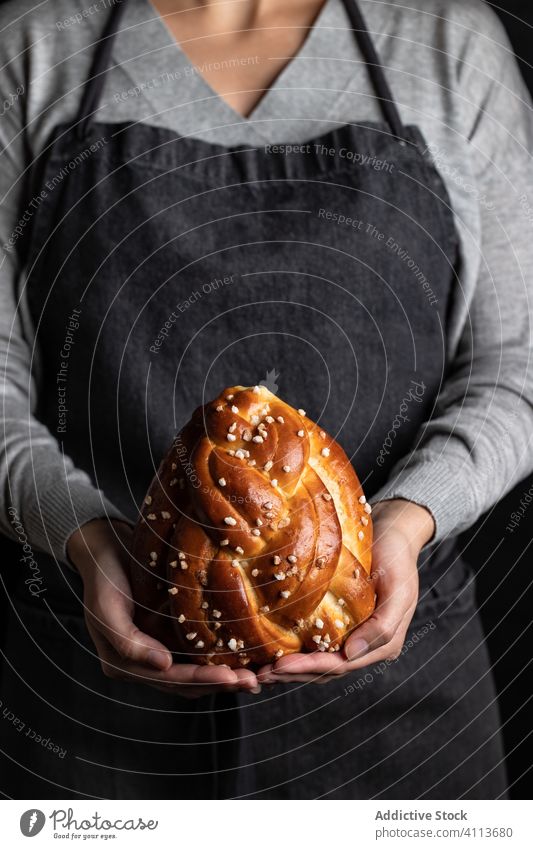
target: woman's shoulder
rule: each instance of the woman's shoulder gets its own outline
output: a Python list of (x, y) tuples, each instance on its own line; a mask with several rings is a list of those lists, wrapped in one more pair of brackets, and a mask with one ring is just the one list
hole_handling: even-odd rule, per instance
[(446, 52), (449, 58), (459, 58), (476, 44), (481, 44), (487, 53), (508, 47), (508, 41), (504, 27), (499, 17), (485, 0), (390, 0), (386, 5), (364, 2), (361, 7), (373, 24), (381, 23), (387, 34), (400, 39), (410, 40), (417, 45), (423, 44)]
[(48, 0), (37, 5), (34, 0), (8, 0), (0, 5), (0, 36), (3, 40), (8, 34), (14, 38), (40, 33), (41, 35), (70, 34), (73, 39), (83, 36), (84, 27), (92, 30), (102, 27), (114, 4), (120, 0), (62, 0)]
[[(423, 78), (442, 87), (442, 92), (457, 92), (467, 88), (474, 103), (479, 96), (481, 102), (486, 94), (486, 88), (498, 80), (499, 75), (515, 77), (515, 58), (505, 29), (499, 17), (484, 0), (389, 0), (388, 4), (361, 3), (372, 31), (385, 36), (380, 45), (387, 63), (412, 77), (413, 91), (417, 92)], [(439, 95), (434, 90), (431, 96), (435, 98)], [(442, 102), (446, 107), (446, 97)]]
[(51, 68), (59, 67), (64, 60), (81, 52), (92, 44), (104, 28), (114, 0), (51, 0), (38, 4), (33, 0), (8, 0), (0, 5), (0, 51), (5, 62), (15, 66), (20, 65), (33, 77)]
[[(388, 8), (407, 22), (410, 18), (419, 22), (424, 21), (427, 27), (437, 27), (448, 26), (464, 27), (469, 31), (478, 31), (488, 28), (492, 30), (502, 30), (499, 17), (485, 0), (406, 0), (389, 0), (384, 13)], [(363, 12), (368, 6), (368, 12), (373, 14), (377, 11), (376, 6), (372, 11), (372, 4), (363, 3)]]
[(0, 102), (8, 106), (12, 135), (23, 129), (29, 148), (38, 149), (54, 125), (73, 116), (80, 96), (80, 82), (86, 78), (96, 44), (105, 26), (115, 0), (48, 0), (39, 4), (32, 0), (9, 0), (0, 6), (0, 49), (2, 73), (0, 77)]

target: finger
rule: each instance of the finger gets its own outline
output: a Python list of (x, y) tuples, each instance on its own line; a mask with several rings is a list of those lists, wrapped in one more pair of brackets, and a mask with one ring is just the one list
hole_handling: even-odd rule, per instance
[(276, 680), (283, 676), (291, 676), (290, 680), (294, 680), (294, 676), (305, 674), (308, 675), (341, 674), (341, 670), (345, 671), (348, 665), (346, 659), (342, 653), (311, 652), (307, 654), (293, 654), (279, 659), (273, 666), (272, 673)]
[(392, 583), (384, 586), (381, 593), (378, 597), (378, 603), (372, 616), (364, 623), (355, 629), (346, 642), (344, 648), (344, 652), (349, 661), (355, 660), (372, 653), (377, 649), (390, 643), (394, 640), (398, 631), (402, 626), (407, 616), (411, 619), (416, 605), (410, 592), (405, 589), (397, 589)]
[(211, 665), (185, 664), (179, 663), (173, 665), (170, 669), (157, 674), (170, 683), (182, 684), (209, 685), (238, 685), (239, 681), (235, 670), (223, 665)]
[(180, 670), (185, 666), (191, 669), (192, 673), (191, 683), (214, 684), (219, 684), (233, 687), (237, 690), (242, 689), (252, 689), (258, 686), (257, 678), (251, 670), (241, 668), (231, 669), (224, 665), (214, 665), (174, 664), (169, 673), (169, 678), (176, 669), (176, 674), (181, 675)]
[(378, 663), (395, 660), (400, 656), (402, 648), (404, 644), (408, 628), (411, 621), (415, 608), (413, 607), (407, 611), (394, 637), (391, 641), (376, 649), (367, 653), (362, 653), (359, 658), (347, 662), (347, 671), (349, 672), (369, 667)]
[(328, 683), (333, 680), (336, 680), (338, 676), (317, 674), (296, 674), (292, 673), (290, 674), (280, 674), (276, 676), (275, 683), (280, 684), (293, 684), (297, 683), (302, 684), (321, 684)]
[[(310, 661), (309, 666), (309, 671), (305, 673), (295, 672), (293, 667), (284, 664), (280, 670), (275, 669), (273, 663), (263, 667), (257, 672), (258, 681), (265, 686), (270, 686), (283, 683), (316, 683), (318, 684), (327, 683), (338, 676), (327, 671), (319, 671), (315, 672), (314, 659), (319, 659), (326, 661), (330, 660), (326, 654), (325, 658), (321, 653), (316, 652), (310, 654), (292, 655), (289, 657), (298, 659), (298, 664), (302, 661)], [(342, 665), (345, 669), (349, 665), (345, 659)], [(290, 672), (285, 672), (284, 669), (290, 669)], [(336, 673), (336, 666), (332, 671)], [(288, 661), (288, 657), (284, 659)]]
[[(298, 680), (309, 680), (309, 675), (312, 678), (327, 675), (340, 675), (347, 671), (349, 666), (346, 658), (341, 652), (331, 653), (325, 653), (316, 651), (309, 653), (295, 653), (282, 658), (271, 665), (264, 667), (257, 673), (258, 681), (262, 683), (288, 683)], [(301, 679), (302, 674), (305, 678)]]
[(323, 652), (315, 652), (303, 654), (297, 653), (285, 656), (269, 667), (265, 667), (258, 675), (258, 680), (279, 680), (283, 682), (291, 681), (302, 675), (312, 675), (321, 676), (330, 675), (339, 677), (355, 670), (386, 659), (393, 659), (397, 657), (405, 639), (405, 635), (413, 614), (416, 605), (411, 605), (404, 615), (391, 641), (383, 646), (369, 653), (363, 652), (358, 659), (349, 661), (346, 652), (327, 653)]
[(200, 687), (192, 685), (183, 686), (179, 685), (153, 684), (149, 684), (150, 687), (164, 693), (169, 696), (174, 697), (178, 697), (186, 699), (195, 699), (202, 698), (220, 693), (234, 692), (238, 691), (238, 687), (231, 685), (204, 685)]
[(103, 664), (105, 674), (110, 677), (126, 681), (145, 684), (163, 689), (168, 692), (177, 691), (184, 693), (196, 691), (201, 695), (205, 695), (210, 690), (214, 689), (238, 688), (237, 680), (230, 670), (220, 669), (215, 671), (207, 677), (197, 673), (197, 668), (189, 664), (185, 670), (180, 669), (180, 665), (175, 665), (162, 673), (149, 670), (144, 666), (129, 662), (121, 666), (105, 660)]
[(134, 663), (146, 664), (151, 667), (162, 670), (170, 668), (172, 664), (172, 656), (169, 650), (163, 643), (143, 632), (134, 624), (126, 600), (115, 594), (112, 599), (104, 599), (91, 611), (87, 611), (87, 623), (91, 631), (100, 632), (122, 660)]
[(349, 661), (343, 653), (336, 653), (335, 657), (322, 653), (315, 652), (305, 655), (299, 655), (295, 660), (293, 665), (287, 664), (281, 668), (275, 667), (272, 671), (270, 679), (262, 677), (262, 681), (274, 680), (284, 683), (306, 680), (310, 677), (318, 679), (331, 678), (339, 678), (361, 668), (367, 667), (382, 661), (396, 659), (400, 653), (403, 641), (395, 641), (353, 661)]
[(237, 692), (240, 688), (258, 694), (260, 690), (255, 674), (249, 670), (241, 669), (233, 670), (223, 665), (202, 666), (202, 665), (179, 663), (173, 664), (169, 669), (156, 672), (133, 661), (126, 661), (116, 652), (111, 644), (98, 632), (94, 632), (91, 625), (90, 630), (98, 652), (105, 676), (112, 678), (146, 684), (164, 692), (174, 692), (192, 698), (197, 698), (210, 692)]
[(272, 672), (273, 664), (269, 663), (259, 668), (256, 672), (256, 678), (260, 684), (267, 683), (272, 683), (273, 679)]
[(295, 653), (279, 659), (272, 667), (272, 675), (330, 674), (343, 675), (352, 670), (387, 657), (387, 652), (379, 650), (397, 640), (402, 628), (406, 630), (413, 614), (416, 604), (413, 600), (411, 588), (403, 582), (395, 581), (389, 574), (386, 581), (380, 581), (377, 606), (371, 618), (356, 629), (347, 640), (343, 651), (338, 653), (316, 652), (305, 654)]
[(152, 669), (142, 664), (129, 660), (124, 660), (108, 642), (100, 634), (95, 633), (95, 642), (104, 674), (108, 677), (116, 678), (169, 688), (176, 687), (205, 689), (210, 686), (238, 686), (238, 678), (234, 671), (224, 666), (202, 666), (195, 664), (172, 664), (168, 669), (162, 670)]
[(233, 670), (237, 677), (238, 681), (238, 688), (257, 694), (261, 693), (261, 687), (255, 674), (251, 670), (240, 668), (238, 668)]
[(306, 683), (320, 679), (329, 674), (336, 674), (339, 667), (347, 667), (347, 661), (337, 653), (335, 655), (318, 652), (303, 654), (296, 653), (285, 657), (272, 664), (261, 668), (257, 673), (258, 681), (263, 684), (295, 683), (293, 682)]
[(331, 675), (305, 675), (300, 675), (280, 676), (280, 683), (285, 684), (292, 684), (297, 683), (306, 685), (311, 684), (314, 686), (327, 684), (338, 680), (339, 676)]

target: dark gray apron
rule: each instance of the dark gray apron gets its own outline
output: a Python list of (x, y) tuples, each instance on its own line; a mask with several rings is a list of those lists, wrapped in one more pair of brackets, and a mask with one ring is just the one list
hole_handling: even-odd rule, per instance
[[(322, 423), (345, 446), (370, 497), (383, 484), (395, 462), (416, 448), (420, 428), (430, 415), (447, 370), (446, 335), (457, 257), (457, 238), (445, 186), (425, 151), (426, 145), (418, 127), (403, 125), (355, 1), (345, 4), (383, 112), (383, 123), (346, 124), (293, 149), (241, 147), (230, 149), (143, 124), (102, 124), (91, 119), (100, 97), (123, 4), (115, 5), (95, 59), (75, 124), (59, 127), (33, 175), (32, 193), (51, 185), (34, 219), (28, 253), (28, 299), (42, 362), (37, 414), (75, 461), (132, 520), (161, 457), (194, 408), (228, 385), (265, 382), (284, 399)], [(0, 724), (5, 771), (2, 790), (16, 797), (93, 796), (109, 798), (270, 797), (426, 798), (493, 797), (506, 792), (495, 698), (468, 571), (449, 544), (420, 564), (422, 600), (411, 630), (417, 637), (401, 659), (379, 671), (364, 671), (325, 686), (284, 685), (257, 697), (228, 695), (191, 702), (103, 678), (81, 618), (79, 578), (44, 555), (39, 558), (47, 583), (47, 593), (33, 600), (20, 583), (8, 619), (1, 697), (23, 721), (67, 750), (61, 758), (6, 722)], [(70, 315), (78, 317), (65, 380), (68, 413), (58, 417), (58, 361)]]

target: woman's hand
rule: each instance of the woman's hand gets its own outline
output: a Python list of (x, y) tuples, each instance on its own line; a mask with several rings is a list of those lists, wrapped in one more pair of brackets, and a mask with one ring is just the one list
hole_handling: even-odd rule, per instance
[(341, 676), (366, 666), (399, 656), (418, 600), (418, 581), (417, 560), (421, 549), (434, 535), (434, 521), (429, 511), (412, 502), (400, 499), (379, 502), (373, 510), (374, 534), (372, 577), (377, 597), (376, 607), (372, 616), (352, 633), (346, 642), (343, 651), (335, 653), (317, 652), (289, 655), (261, 669), (257, 674), (260, 683), (281, 682), (309, 682), (325, 683), (333, 677)]
[(103, 672), (108, 677), (143, 683), (188, 698), (194, 698), (220, 691), (231, 691), (237, 689), (255, 692), (260, 690), (256, 677), (250, 670), (182, 663), (174, 664), (171, 653), (166, 646), (138, 629), (133, 621), (134, 605), (126, 568), (132, 533), (131, 526), (119, 521), (94, 520), (87, 523), (70, 536), (66, 552), (83, 580), (85, 616), (86, 624), (99, 656)]

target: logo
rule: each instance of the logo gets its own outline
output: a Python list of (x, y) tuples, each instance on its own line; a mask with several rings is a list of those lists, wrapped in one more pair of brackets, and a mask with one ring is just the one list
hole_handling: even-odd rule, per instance
[(265, 380), (261, 380), (259, 385), (265, 386), (268, 390), (274, 394), (277, 394), (278, 388), (277, 382), (279, 378), (279, 373), (275, 369), (273, 369), (267, 372)]
[(23, 835), (27, 837), (33, 837), (40, 833), (45, 824), (46, 820), (45, 814), (41, 811), (37, 809), (31, 809), (22, 814), (20, 821), (20, 829)]

